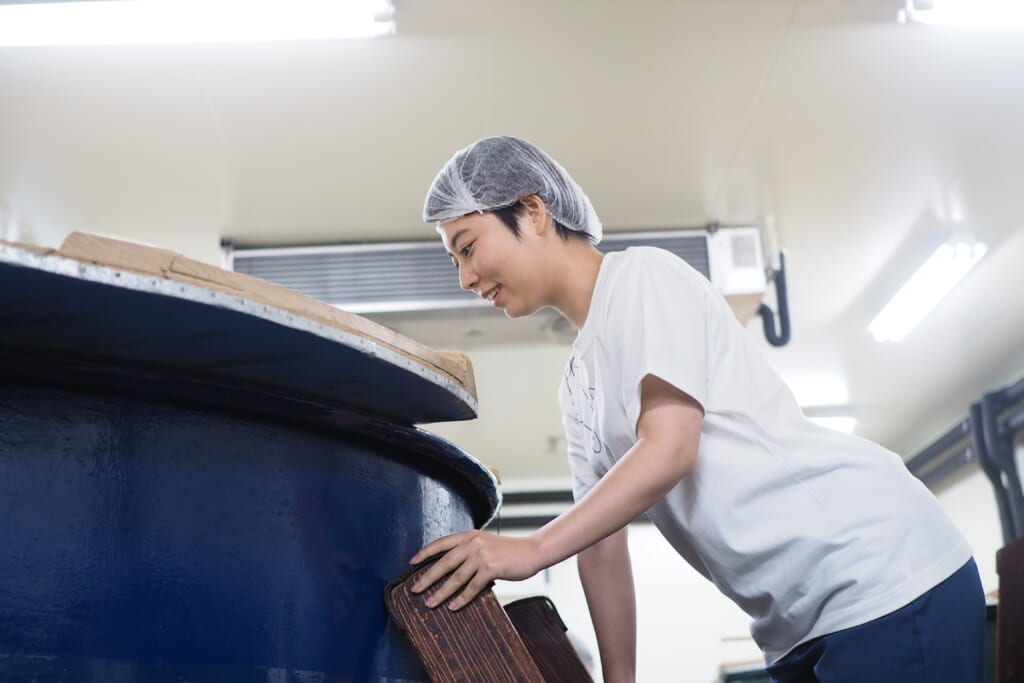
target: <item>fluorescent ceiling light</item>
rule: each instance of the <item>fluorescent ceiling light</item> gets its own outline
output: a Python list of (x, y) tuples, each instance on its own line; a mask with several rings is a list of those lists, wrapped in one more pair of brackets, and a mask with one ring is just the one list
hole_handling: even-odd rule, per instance
[(857, 423), (856, 418), (851, 416), (808, 416), (808, 419), (822, 426), (839, 431), (852, 434), (855, 430)]
[(1024, 4), (1019, 0), (906, 0), (905, 9), (900, 12), (900, 20), (928, 24), (975, 26), (1024, 26)]
[(91, 0), (82, 2), (66, 2), (0, 5), (0, 46), (61, 45), (97, 45), (321, 39), (355, 37), (368, 37), (394, 33), (393, 6), (390, 0)]
[(955, 285), (986, 253), (985, 245), (974, 242), (970, 237), (954, 237), (939, 247), (871, 322), (868, 329), (877, 341), (897, 341), (904, 337)]

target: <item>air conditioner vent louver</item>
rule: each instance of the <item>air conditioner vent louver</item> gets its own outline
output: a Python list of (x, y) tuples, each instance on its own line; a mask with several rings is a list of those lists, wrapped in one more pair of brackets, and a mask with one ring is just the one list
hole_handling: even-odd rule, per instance
[[(489, 305), (474, 294), (459, 289), (457, 272), (438, 240), (419, 242), (340, 245), (259, 249), (237, 249), (230, 252), (233, 269), (289, 288), (356, 313), (437, 310)], [(656, 246), (677, 254), (705, 276), (709, 275), (707, 233), (699, 229), (656, 232), (607, 234), (599, 247), (604, 252), (622, 250), (630, 246)]]

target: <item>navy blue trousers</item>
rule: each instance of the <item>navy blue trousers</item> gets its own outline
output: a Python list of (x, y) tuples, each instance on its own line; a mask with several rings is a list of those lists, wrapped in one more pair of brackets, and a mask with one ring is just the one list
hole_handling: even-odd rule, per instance
[(767, 669), (774, 683), (981, 683), (984, 669), (985, 600), (976, 564), (972, 559), (950, 577), (903, 608), (867, 623), (820, 637), (799, 646)]

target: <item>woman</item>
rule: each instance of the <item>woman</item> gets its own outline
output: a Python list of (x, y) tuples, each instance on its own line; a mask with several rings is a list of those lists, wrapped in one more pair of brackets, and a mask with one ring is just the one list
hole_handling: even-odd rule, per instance
[(980, 682), (985, 603), (970, 548), (925, 487), (911, 476), (898, 456), (868, 441), (817, 426), (804, 417), (790, 391), (762, 357), (725, 302), (705, 278), (669, 252), (651, 248), (633, 248), (604, 255), (595, 248), (603, 230), (589, 199), (561, 166), (533, 144), (514, 137), (483, 138), (455, 154), (434, 180), (426, 198), (424, 220), (436, 223), (462, 284), (515, 318), (552, 305), (579, 329), (562, 381), (560, 397), (573, 476), (575, 506), (527, 538), (507, 538), (473, 530), (432, 541), (411, 559), (415, 563), (445, 553), (413, 589), (421, 592), (451, 572), (430, 600), (458, 610), (495, 579), (524, 579), (575, 554), (594, 625), (606, 682), (635, 679), (635, 606), (625, 527), (644, 511), (681, 556), (752, 617), (751, 634), (762, 649), (774, 681)]

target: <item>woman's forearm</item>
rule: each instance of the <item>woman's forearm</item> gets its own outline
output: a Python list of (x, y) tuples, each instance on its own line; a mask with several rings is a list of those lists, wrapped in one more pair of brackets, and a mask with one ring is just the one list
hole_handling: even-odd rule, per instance
[(627, 543), (627, 528), (624, 528), (578, 554), (577, 564), (598, 642), (604, 683), (632, 683), (635, 679), (636, 657), (636, 616), (634, 587)]
[(685, 475), (692, 465), (692, 459), (682, 454), (664, 453), (655, 444), (641, 440), (603, 477), (585, 497), (564, 513), (533, 534), (542, 566), (551, 566), (577, 553), (633, 521), (660, 499)]

